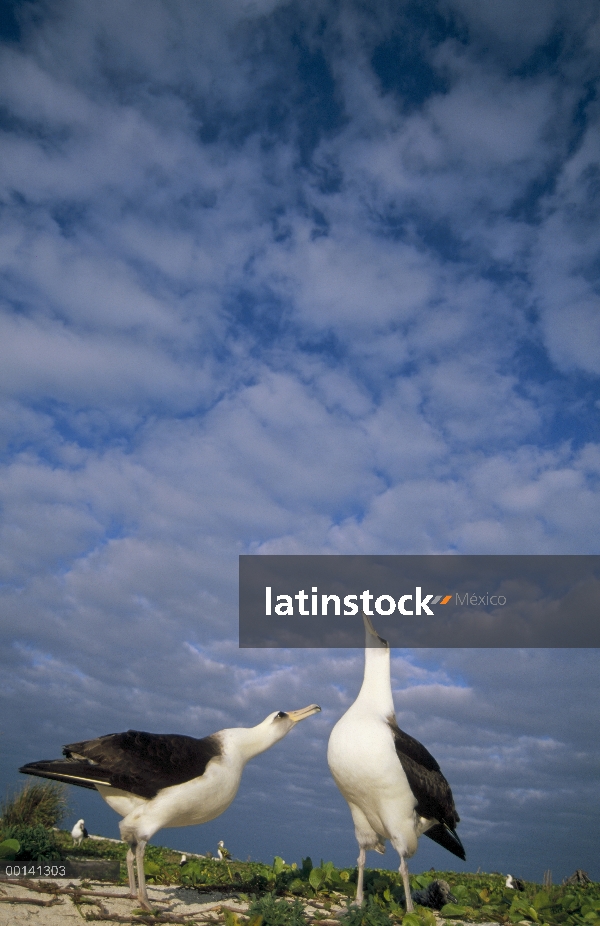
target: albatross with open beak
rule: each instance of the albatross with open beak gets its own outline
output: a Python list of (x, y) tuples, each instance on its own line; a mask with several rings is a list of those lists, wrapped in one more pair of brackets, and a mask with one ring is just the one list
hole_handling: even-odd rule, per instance
[(298, 722), (320, 711), (320, 706), (313, 704), (301, 710), (274, 712), (255, 727), (225, 729), (201, 739), (175, 734), (155, 734), (131, 730), (65, 746), (62, 759), (34, 762), (19, 768), (20, 772), (97, 790), (107, 803), (123, 817), (119, 825), (122, 839), (128, 843), (127, 866), (131, 896), (136, 897), (134, 865), (136, 861), (138, 883), (137, 896), (144, 910), (151, 910), (146, 889), (143, 860), (146, 843), (161, 828), (200, 824), (214, 819), (228, 808), (237, 793), (245, 763), (283, 738)]

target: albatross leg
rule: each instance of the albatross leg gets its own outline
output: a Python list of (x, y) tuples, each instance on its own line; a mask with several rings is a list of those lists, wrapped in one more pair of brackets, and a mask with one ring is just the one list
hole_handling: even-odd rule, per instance
[(410, 888), (408, 869), (407, 863), (405, 857), (401, 854), (401, 862), (399, 870), (402, 876), (405, 894), (406, 904), (406, 909), (407, 913), (413, 912), (414, 908)]
[(136, 846), (136, 863), (138, 879), (138, 898), (141, 907), (151, 913), (153, 908), (150, 905), (147, 894), (144, 869), (144, 856), (146, 841), (141, 839)]
[(132, 845), (129, 845), (126, 858), (128, 877), (129, 881), (130, 895), (133, 899), (137, 897), (137, 893), (134, 866), (134, 853)]
[(357, 905), (362, 905), (364, 897), (363, 887), (364, 879), (364, 871), (366, 856), (366, 850), (361, 846), (358, 861), (358, 872), (356, 898), (355, 901)]

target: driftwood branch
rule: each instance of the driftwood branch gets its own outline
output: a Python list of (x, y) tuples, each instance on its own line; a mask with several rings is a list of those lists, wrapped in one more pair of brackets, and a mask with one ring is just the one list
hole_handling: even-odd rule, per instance
[(0, 903), (19, 904), (30, 904), (38, 906), (47, 907), (64, 903), (64, 901), (57, 897), (53, 897), (48, 900), (43, 900), (35, 898), (9, 897), (0, 897)]

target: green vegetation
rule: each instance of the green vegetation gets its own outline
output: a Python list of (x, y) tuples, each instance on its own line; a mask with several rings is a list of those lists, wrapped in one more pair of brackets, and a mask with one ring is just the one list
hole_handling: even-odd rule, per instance
[[(57, 843), (62, 857), (116, 859), (125, 863), (127, 847), (124, 843), (107, 840), (99, 840), (85, 839), (79, 847), (75, 845), (69, 831), (60, 830), (55, 832)], [(175, 852), (170, 854), (179, 859)]]
[[(178, 882), (205, 892), (217, 890), (234, 893), (251, 902), (247, 920), (231, 915), (225, 926), (299, 926), (303, 905), (314, 902), (326, 918), (332, 905), (346, 907), (346, 913), (336, 915), (344, 926), (389, 926), (390, 922), (402, 922), (403, 926), (437, 926), (433, 912), (417, 905), (413, 914), (406, 914), (403, 886), (398, 872), (368, 869), (365, 873), (365, 905), (359, 909), (350, 905), (356, 891), (356, 868), (338, 869), (329, 861), (314, 867), (310, 858), (305, 858), (300, 866), (287, 864), (277, 856), (271, 866), (256, 862), (220, 861), (203, 858), (191, 860), (180, 869), (177, 854), (155, 847), (147, 847), (152, 852), (147, 861), (148, 880)], [(542, 890), (540, 885), (526, 882), (524, 892), (506, 889), (505, 876), (432, 871), (411, 877), (411, 889), (426, 888), (434, 879), (442, 879), (448, 882), (457, 902), (447, 904), (440, 913), (448, 926), (456, 921), (493, 922), (507, 925), (523, 923), (541, 926), (600, 926), (600, 884), (554, 886)]]
[[(248, 916), (251, 922), (259, 922), (264, 926), (306, 926), (306, 920), (302, 903), (298, 900), (290, 901), (284, 898), (276, 898), (275, 894), (269, 893), (253, 901), (248, 910)], [(226, 926), (237, 926), (231, 920)]]
[(9, 795), (2, 804), (0, 810), (0, 859), (11, 860), (54, 861), (60, 859), (61, 855), (53, 828), (63, 819), (68, 810), (65, 786), (54, 782), (28, 782), (17, 792)]
[[(305, 906), (311, 905), (313, 920), (337, 918), (343, 926), (386, 926), (401, 922), (403, 926), (449, 926), (458, 921), (478, 923), (493, 922), (507, 926), (600, 926), (600, 883), (547, 886), (526, 882), (524, 892), (506, 889), (504, 875), (431, 871), (411, 877), (411, 889), (426, 888), (435, 878), (447, 881), (457, 901), (443, 907), (437, 921), (432, 911), (416, 905), (414, 913), (406, 915), (404, 893), (400, 876), (394, 871), (371, 869), (365, 871), (365, 903), (360, 909), (350, 905), (356, 893), (356, 867), (337, 869), (332, 862), (322, 862), (315, 867), (309, 857), (291, 865), (276, 856), (272, 865), (257, 862), (223, 861), (208, 857), (193, 858), (180, 867), (180, 854), (164, 847), (148, 845), (146, 849), (145, 870), (148, 883), (181, 884), (204, 893), (217, 891), (238, 896), (251, 904), (246, 915), (225, 911), (225, 926), (306, 926)], [(35, 793), (15, 797), (3, 807), (31, 822), (6, 823), (4, 812), (0, 824), (0, 859), (55, 860), (68, 857), (118, 859), (121, 864), (121, 882), (126, 883), (126, 844), (104, 840), (85, 839), (81, 846), (75, 846), (69, 833), (35, 823), (37, 813), (54, 820), (64, 806), (64, 798), (58, 793), (48, 797), (36, 787)], [(58, 791), (41, 785), (41, 791)]]
[(10, 826), (41, 826), (49, 828), (59, 825), (68, 812), (68, 805), (66, 797), (66, 789), (64, 785), (52, 782), (27, 782), (18, 792), (8, 795), (0, 807), (0, 833)]
[[(329, 861), (314, 868), (309, 857), (300, 864), (288, 865), (277, 856), (271, 866), (253, 862), (220, 862), (210, 859), (193, 859), (179, 871), (165, 861), (162, 870), (170, 871), (171, 879), (202, 891), (219, 890), (233, 892), (253, 902), (248, 912), (248, 926), (260, 921), (263, 926), (298, 926), (303, 901), (316, 903), (326, 918), (332, 905), (346, 906), (346, 912), (338, 916), (344, 926), (389, 926), (390, 922), (402, 922), (403, 926), (435, 926), (436, 920), (432, 911), (417, 905), (413, 914), (406, 914), (401, 878), (397, 872), (382, 870), (366, 870), (365, 875), (365, 905), (359, 909), (349, 905), (356, 892), (356, 869), (338, 869)], [(506, 889), (505, 876), (433, 871), (411, 877), (411, 889), (426, 888), (434, 879), (442, 879), (448, 882), (457, 902), (447, 904), (440, 913), (448, 926), (455, 921), (494, 922), (508, 926), (521, 923), (543, 926), (600, 926), (600, 884), (554, 886), (542, 890), (540, 885), (527, 882), (523, 892)], [(240, 918), (232, 917), (225, 926), (242, 926)], [(160, 872), (160, 863), (158, 854), (154, 860)]]
[(8, 838), (0, 842), (0, 860), (14, 860), (17, 854), (20, 850), (20, 844), (16, 839)]
[[(0, 851), (3, 846), (17, 843), (18, 848), (12, 858), (17, 860), (48, 861), (55, 861), (61, 858), (54, 831), (38, 824), (33, 826), (25, 825), (18, 825), (5, 827), (2, 834), (4, 841), (0, 846)], [(4, 858), (12, 857), (5, 854)]]
[[(226, 926), (305, 926), (307, 921), (303, 909), (306, 904), (316, 904), (317, 919), (332, 917), (331, 906), (338, 907), (336, 916), (343, 926), (385, 926), (402, 922), (402, 926), (437, 926), (433, 911), (416, 905), (414, 914), (406, 914), (401, 876), (395, 871), (371, 869), (365, 871), (365, 903), (361, 909), (351, 906), (356, 890), (357, 868), (338, 869), (330, 862), (322, 862), (317, 868), (308, 857), (299, 864), (287, 864), (279, 856), (269, 865), (257, 862), (222, 861), (212, 858), (192, 858), (181, 868), (179, 853), (163, 847), (150, 845), (146, 847), (145, 870), (148, 883), (179, 884), (207, 893), (216, 891), (237, 896), (251, 904), (247, 915), (225, 913)], [(497, 923), (507, 926), (600, 926), (600, 883), (545, 887), (527, 881), (523, 892), (506, 889), (504, 875), (430, 871), (410, 878), (412, 890), (426, 888), (435, 878), (447, 881), (457, 901), (446, 905), (440, 913), (446, 926), (459, 921)], [(78, 848), (67, 831), (50, 831), (60, 857), (111, 858), (121, 861), (121, 882), (126, 883), (126, 845), (105, 840), (85, 840)]]

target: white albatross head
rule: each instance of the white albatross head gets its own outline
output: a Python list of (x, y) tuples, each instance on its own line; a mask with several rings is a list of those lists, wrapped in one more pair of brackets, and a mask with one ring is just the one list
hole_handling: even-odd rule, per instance
[(320, 705), (312, 704), (304, 708), (292, 711), (277, 711), (272, 713), (260, 724), (253, 729), (262, 729), (267, 737), (274, 743), (281, 739), (298, 723), (316, 713), (321, 711)]
[(250, 728), (238, 728), (225, 731), (234, 741), (243, 758), (244, 763), (253, 757), (265, 751), (282, 739), (301, 721), (322, 710), (318, 704), (312, 704), (302, 709), (291, 711), (277, 711), (270, 714), (259, 724)]

